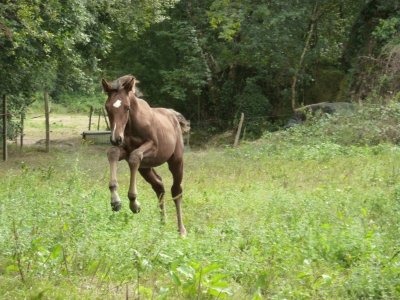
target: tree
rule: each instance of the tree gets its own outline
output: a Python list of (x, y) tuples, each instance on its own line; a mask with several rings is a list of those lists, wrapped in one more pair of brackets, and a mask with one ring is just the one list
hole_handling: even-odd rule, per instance
[(205, 1), (181, 0), (175, 7), (168, 10), (168, 18), (150, 27), (142, 33), (134, 36), (129, 32), (122, 32), (113, 42), (113, 48), (107, 60), (107, 70), (116, 70), (114, 76), (132, 72), (141, 79), (145, 94), (153, 104), (174, 107), (190, 117), (199, 120), (210, 119), (217, 120), (217, 126), (223, 128), (230, 125), (233, 118), (244, 110), (247, 120), (254, 120), (254, 129), (262, 124), (258, 120), (272, 119), (265, 116), (282, 115), (298, 104), (313, 100), (304, 99), (305, 91), (315, 84), (318, 70), (330, 66), (339, 69), (343, 45), (349, 28), (358, 10), (357, 6), (362, 0), (350, 2), (332, 0), (326, 1), (311, 0), (303, 1), (276, 1), (272, 2), (248, 0), (209, 0)]
[(348, 71), (347, 77), (349, 82), (348, 86), (349, 92), (354, 100), (360, 101), (364, 101), (372, 95), (376, 99), (384, 99), (392, 96), (399, 92), (400, 65), (398, 63), (400, 56), (400, 2), (392, 0), (385, 1), (381, 0), (373, 0), (364, 4), (352, 25), (343, 55), (343, 63)]
[(140, 32), (142, 27), (148, 28), (149, 24), (162, 20), (166, 8), (172, 7), (177, 0), (159, 1), (144, 0), (133, 2), (129, 2), (122, 0), (104, 1), (87, 0), (83, 1), (77, 0), (66, 1), (56, 0), (36, 1), (24, 0), (16, 1), (8, 0), (0, 3), (0, 46), (1, 50), (0, 59), (0, 89), (5, 93), (11, 96), (10, 107), (16, 111), (24, 111), (31, 101), (34, 93), (40, 91), (48, 91), (56, 98), (62, 91), (70, 91), (93, 92), (98, 85), (101, 70), (98, 61), (107, 57), (114, 39), (123, 32), (127, 34)]

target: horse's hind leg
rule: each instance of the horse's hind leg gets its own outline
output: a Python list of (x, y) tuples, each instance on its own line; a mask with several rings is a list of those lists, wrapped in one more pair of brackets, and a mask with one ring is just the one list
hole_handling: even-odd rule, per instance
[(180, 158), (179, 160), (173, 160), (168, 162), (169, 168), (173, 176), (173, 184), (171, 188), (171, 191), (173, 199), (175, 203), (177, 216), (178, 229), (181, 236), (186, 236), (186, 230), (184, 225), (183, 224), (182, 212), (181, 208), (182, 194), (182, 189), (181, 185), (183, 177), (183, 162)]
[(142, 176), (152, 187), (156, 194), (159, 201), (159, 205), (161, 218), (161, 222), (165, 224), (165, 216), (166, 216), (165, 212), (164, 197), (165, 191), (162, 179), (155, 171), (153, 168), (140, 168), (139, 171)]
[(111, 194), (111, 206), (113, 211), (119, 211), (121, 207), (121, 202), (117, 191), (118, 187), (117, 178), (117, 165), (118, 161), (122, 159), (126, 154), (124, 150), (118, 147), (112, 147), (108, 150), (107, 154), (110, 165), (110, 178), (109, 187)]

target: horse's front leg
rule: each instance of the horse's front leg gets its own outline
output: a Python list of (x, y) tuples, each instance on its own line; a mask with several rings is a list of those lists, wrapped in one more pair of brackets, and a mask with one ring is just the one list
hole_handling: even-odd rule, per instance
[(147, 142), (142, 145), (138, 148), (131, 152), (128, 159), (128, 162), (130, 169), (131, 174), (130, 179), (130, 184), (128, 193), (128, 197), (130, 201), (130, 208), (133, 213), (137, 213), (140, 212), (140, 204), (137, 199), (137, 176), (140, 165), (143, 158), (147, 157), (154, 156), (156, 149), (153, 142)]
[(118, 187), (117, 176), (117, 165), (118, 161), (122, 159), (126, 156), (126, 152), (121, 148), (117, 147), (112, 147), (108, 150), (107, 154), (110, 166), (110, 176), (109, 187), (111, 194), (111, 206), (113, 211), (119, 211), (121, 207), (121, 203), (120, 198), (117, 191)]

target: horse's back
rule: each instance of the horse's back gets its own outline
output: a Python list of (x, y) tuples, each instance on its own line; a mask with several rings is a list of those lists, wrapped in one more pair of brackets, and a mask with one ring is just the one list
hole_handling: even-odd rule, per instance
[(165, 108), (153, 108), (154, 116), (154, 124), (157, 129), (158, 135), (159, 147), (168, 152), (167, 148), (168, 149), (173, 149), (173, 154), (178, 156), (182, 155), (184, 146), (181, 126), (177, 114), (174, 110)]
[(182, 131), (181, 130), (179, 121), (176, 115), (172, 109), (162, 108), (153, 108), (155, 119), (160, 127), (164, 130), (168, 130), (168, 133), (173, 133), (178, 135), (182, 135)]

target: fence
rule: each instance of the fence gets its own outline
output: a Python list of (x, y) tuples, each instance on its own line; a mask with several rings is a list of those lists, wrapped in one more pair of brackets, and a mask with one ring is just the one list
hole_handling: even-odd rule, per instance
[(82, 134), (82, 138), (87, 142), (94, 144), (109, 144), (110, 142), (110, 138), (111, 132), (109, 131), (84, 131)]
[[(15, 114), (11, 114), (8, 110), (7, 95), (3, 95), (3, 100), (2, 111), (1, 115), (3, 121), (2, 124), (2, 131), (1, 135), (2, 143), (3, 160), (6, 161), (8, 158), (8, 147), (7, 143), (8, 137), (8, 119), (12, 116), (16, 116)], [(50, 133), (49, 114), (49, 105), (48, 94), (45, 90), (44, 96), (46, 123), (46, 152), (49, 152)], [(24, 120), (25, 116), (23, 112), (19, 112), (21, 113), (17, 114), (20, 119), (20, 130), (19, 134), (20, 138), (20, 142), (21, 148), (23, 144), (24, 132)]]
[[(232, 127), (236, 133), (235, 145), (238, 145), (239, 141), (245, 137), (253, 128), (264, 129), (267, 127), (271, 130), (271, 121), (278, 116), (252, 116), (244, 115), (242, 121), (242, 127), (238, 128), (239, 121), (238, 117), (228, 122), (217, 119), (201, 120), (192, 122), (192, 128), (198, 132), (206, 132), (210, 135), (217, 133), (223, 128)], [(88, 130), (73, 133), (76, 139), (81, 135), (84, 140), (91, 144), (109, 145), (110, 134), (108, 121), (104, 109), (95, 109), (91, 106), (89, 116), (89, 124), (85, 126)], [(35, 137), (32, 137), (30, 129), (25, 131), (29, 134), (25, 135), (24, 128), (24, 114), (16, 112), (12, 114), (5, 112), (3, 104), (3, 112), (0, 110), (0, 129), (2, 129), (4, 122), (7, 122), (7, 116), (11, 117), (15, 120), (21, 122), (17, 129), (18, 137), (13, 140), (14, 145), (22, 146), (26, 144), (31, 145), (35, 144), (41, 147), (45, 146), (48, 151), (50, 139), (49, 117), (48, 112), (45, 116), (47, 130), (42, 132), (36, 132)], [(63, 136), (55, 135), (56, 129), (52, 128), (53, 130), (51, 144), (71, 144), (74, 143)], [(4, 142), (0, 146), (0, 151), (3, 155), (3, 159), (7, 159), (7, 144), (4, 139), (5, 135), (3, 130), (0, 130), (0, 139)], [(190, 134), (184, 136), (185, 147), (190, 148)], [(106, 125), (107, 130), (100, 130), (100, 120), (103, 125)], [(52, 118), (52, 125), (55, 119)], [(39, 116), (42, 120), (43, 115)], [(11, 131), (14, 129), (10, 128), (8, 130)], [(31, 119), (37, 118), (37, 115)]]
[[(96, 110), (92, 109), (89, 117), (89, 124), (86, 125), (86, 129), (92, 129), (78, 132), (75, 131), (74, 142), (68, 139), (72, 136), (67, 137), (61, 136), (57, 129), (53, 127), (51, 132), (51, 138), (48, 136), (52, 146), (71, 145), (78, 143), (78, 139), (81, 134), (82, 139), (89, 144), (102, 145), (110, 145), (110, 130), (101, 130), (100, 127), (104, 128), (107, 119), (103, 118), (104, 114), (102, 110)], [(8, 153), (7, 145), (13, 144), (12, 151), (18, 148), (21, 148), (26, 145), (34, 145), (38, 146), (44, 150), (47, 148), (46, 141), (46, 134), (45, 130), (34, 130), (34, 134), (32, 136), (32, 128), (27, 128), (24, 132), (23, 123), (23, 119), (17, 114), (11, 115), (15, 121), (20, 121), (22, 125), (15, 129), (16, 137), (13, 140), (9, 139), (7, 144), (2, 143), (0, 146), (0, 156), (4, 153), (4, 149), (6, 149), (6, 157)], [(195, 122), (192, 126), (195, 131), (207, 131), (211, 135), (219, 131), (219, 129), (213, 130), (212, 127), (219, 128), (221, 124), (219, 120), (203, 120), (200, 122)], [(253, 122), (256, 120), (261, 120), (264, 118), (244, 118), (243, 127), (242, 125), (243, 130), (238, 131), (235, 145), (239, 144), (239, 140), (243, 135), (242, 131), (245, 131), (246, 125), (249, 122)], [(186, 149), (190, 149), (190, 142), (191, 134), (187, 134), (183, 136)], [(44, 122), (43, 115), (31, 117), (27, 123), (31, 125), (32, 119), (38, 119), (39, 122)], [(0, 130), (0, 139), (4, 141), (4, 133)], [(238, 120), (233, 120), (232, 123), (237, 125), (230, 125), (237, 128)], [(0, 129), (2, 128), (2, 114), (0, 114)], [(51, 119), (51, 125), (55, 122), (53, 117)], [(8, 130), (9, 132), (15, 130), (10, 127)], [(100, 120), (101, 119), (102, 126), (99, 126)]]

